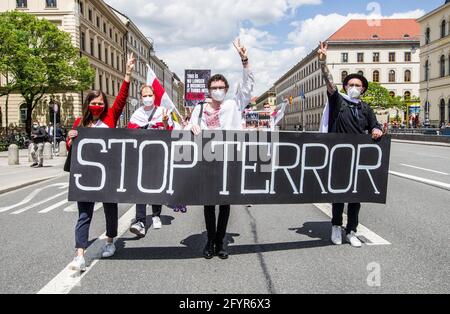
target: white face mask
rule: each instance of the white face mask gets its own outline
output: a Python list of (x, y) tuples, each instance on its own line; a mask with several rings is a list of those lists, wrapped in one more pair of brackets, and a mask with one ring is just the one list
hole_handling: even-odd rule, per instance
[(225, 91), (223, 90), (213, 90), (211, 94), (212, 98), (216, 101), (218, 102), (222, 102), (225, 98)]
[(154, 97), (150, 97), (151, 96), (147, 97), (144, 97), (143, 99), (144, 109), (150, 109), (154, 104)]
[(356, 87), (352, 87), (348, 89), (347, 93), (349, 97), (356, 99), (360, 98), (361, 94), (361, 92), (360, 88)]

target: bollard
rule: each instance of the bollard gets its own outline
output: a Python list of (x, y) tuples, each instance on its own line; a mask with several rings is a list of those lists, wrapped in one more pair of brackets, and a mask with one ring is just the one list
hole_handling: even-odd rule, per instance
[(48, 142), (46, 142), (45, 144), (44, 142), (44, 147), (43, 154), (44, 160), (48, 160), (53, 159), (52, 144)]
[(66, 142), (62, 141), (59, 144), (59, 157), (67, 157), (67, 153), (68, 154), (66, 146)]
[(31, 153), (32, 149), (32, 145), (34, 144), (30, 143), (28, 147), (28, 162), (32, 163), (31, 162), (33, 161)]
[(19, 165), (19, 149), (17, 145), (13, 144), (11, 144), (8, 148), (8, 165)]

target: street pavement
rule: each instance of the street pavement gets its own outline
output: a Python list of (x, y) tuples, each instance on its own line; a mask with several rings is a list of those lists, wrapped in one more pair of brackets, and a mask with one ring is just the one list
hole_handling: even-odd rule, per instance
[[(82, 275), (67, 271), (66, 267), (74, 255), (74, 228), (77, 217), (77, 210), (73, 203), (67, 202), (68, 175), (62, 171), (62, 159), (54, 161), (55, 178), (0, 195), (0, 235), (2, 246), (0, 280), (0, 293), (250, 293), (254, 294), (277, 293), (450, 293), (450, 236), (450, 190), (446, 188), (450, 181), (450, 147), (441, 147), (400, 143), (392, 143), (388, 199), (386, 205), (364, 204), (361, 210), (359, 236), (365, 243), (362, 248), (356, 249), (347, 244), (335, 246), (330, 243), (330, 230), (329, 205), (310, 204), (300, 205), (281, 205), (233, 206), (228, 231), (230, 259), (226, 260), (204, 260), (201, 255), (206, 238), (202, 207), (189, 207), (188, 213), (178, 213), (164, 206), (162, 216), (163, 228), (155, 231), (150, 225), (147, 237), (139, 240), (127, 230), (134, 213), (134, 205), (120, 204), (119, 238), (116, 243), (118, 251), (112, 259), (98, 260), (105, 223), (101, 204), (97, 207), (90, 233), (92, 244), (88, 251), (90, 268)], [(16, 179), (13, 171), (3, 174), (8, 168), (0, 163), (0, 184), (12, 183)], [(41, 169), (27, 169), (23, 166), (16, 169), (28, 174), (31, 180)], [(411, 178), (425, 179), (420, 182)]]

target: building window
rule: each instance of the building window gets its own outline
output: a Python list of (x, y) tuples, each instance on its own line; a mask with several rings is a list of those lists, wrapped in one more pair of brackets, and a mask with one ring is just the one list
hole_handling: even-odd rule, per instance
[(364, 53), (358, 53), (357, 56), (357, 62), (359, 63), (363, 63), (364, 61)]
[(109, 36), (112, 40), (113, 37), (112, 32), (112, 28), (110, 28), (109, 31)]
[(26, 104), (22, 104), (21, 106), (20, 104), (20, 124), (24, 125), (26, 123), (27, 117), (27, 110), (28, 112), (27, 106)]
[(115, 35), (115, 42), (118, 43), (118, 36), (116, 32)]
[(445, 100), (443, 99), (441, 99), (440, 104), (440, 111), (439, 109), (440, 115), (439, 115), (440, 117), (440, 121), (439, 126), (440, 126), (445, 123)]
[(103, 88), (103, 77), (100, 73), (99, 78), (99, 90), (101, 90), (102, 92)]
[(55, 0), (46, 0), (46, 7), (49, 8), (56, 8), (57, 6), (57, 1)]
[(27, 8), (27, 0), (17, 0), (16, 3), (16, 7), (19, 8)]
[(373, 55), (373, 62), (377, 62), (376, 63), (380, 62), (380, 53), (378, 52), (374, 52)]
[(378, 70), (375, 70), (373, 73), (373, 82), (377, 82), (376, 83), (380, 82), (380, 74)]
[(106, 94), (109, 94), (109, 78), (106, 78)]
[(348, 63), (348, 53), (342, 53), (342, 62), (344, 63)]
[(404, 81), (407, 82), (411, 82), (411, 72), (410, 70), (406, 70), (405, 72)]
[(405, 62), (411, 62), (411, 52), (405, 52)]
[(119, 56), (117, 56), (116, 59), (116, 67), (118, 71), (119, 69)]
[(343, 71), (341, 74), (341, 82), (343, 83), (345, 79), (348, 75), (348, 72), (347, 71)]
[(396, 82), (396, 74), (394, 70), (390, 70), (389, 73), (389, 82), (391, 83)]
[(411, 93), (410, 91), (406, 91), (404, 94), (404, 100), (408, 101), (409, 100), (411, 99)]
[(440, 76), (443, 77), (445, 76), (445, 57), (443, 54), (440, 58)]
[(359, 72), (358, 70), (358, 74), (362, 76), (364, 76), (364, 72), (360, 70)]
[(111, 66), (114, 67), (114, 54), (115, 53), (111, 52)]
[(429, 63), (428, 59), (425, 63), (425, 81), (428, 81), (429, 79), (429, 74), (430, 70)]
[(99, 29), (100, 27), (100, 18), (98, 15), (96, 18), (96, 24)]
[(90, 52), (93, 57), (94, 55), (94, 40), (92, 37), (90, 40)]
[(80, 47), (82, 51), (85, 51), (86, 47), (85, 46), (85, 33), (83, 32), (81, 32), (80, 41)]
[(429, 27), (426, 29), (425, 36), (425, 43), (427, 44), (431, 43), (430, 42), (431, 31)]
[(102, 53), (102, 47), (100, 43), (98, 45), (98, 59), (101, 60), (102, 60), (102, 55), (101, 57)]
[(106, 35), (107, 32), (107, 27), (105, 21), (103, 24), (103, 30)]
[(395, 52), (390, 52), (389, 55), (389, 62), (396, 62), (396, 56)]
[(396, 96), (394, 91), (390, 91), (389, 94), (390, 97), (393, 98)]
[(446, 35), (446, 21), (444, 20), (442, 20), (441, 25), (441, 38), (444, 38)]
[(84, 4), (81, 0), (79, 3), (79, 10), (81, 15), (84, 16)]
[(92, 11), (90, 8), (88, 11), (88, 18), (91, 23), (92, 21)]

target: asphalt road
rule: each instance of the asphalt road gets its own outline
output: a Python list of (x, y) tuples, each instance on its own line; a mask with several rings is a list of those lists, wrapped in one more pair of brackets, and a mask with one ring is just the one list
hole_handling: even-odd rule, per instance
[[(163, 210), (163, 228), (155, 231), (151, 226), (145, 239), (137, 239), (126, 230), (133, 210), (133, 205), (120, 205), (121, 225), (125, 231), (116, 243), (119, 249), (113, 258), (106, 260), (92, 259), (89, 271), (81, 277), (74, 275), (68, 279), (61, 273), (72, 259), (74, 252), (74, 228), (77, 217), (76, 207), (66, 201), (68, 176), (64, 175), (56, 179), (0, 195), (0, 237), (2, 245), (0, 280), (0, 293), (36, 293), (60, 284), (65, 285), (65, 292), (76, 293), (341, 293), (450, 293), (450, 213), (450, 190), (390, 175), (387, 205), (364, 204), (360, 216), (365, 244), (360, 250), (347, 245), (333, 246), (330, 241), (330, 218), (315, 205), (233, 206), (228, 231), (230, 258), (224, 261), (217, 258), (207, 261), (200, 256), (206, 238), (202, 208), (191, 206), (186, 214), (174, 212), (165, 206)], [(408, 144), (393, 143), (391, 157), (391, 171), (446, 184), (450, 184), (450, 148)], [(97, 238), (104, 233), (104, 216), (101, 208), (95, 212), (90, 234), (93, 244), (89, 250), (90, 256), (96, 256), (102, 244)]]

